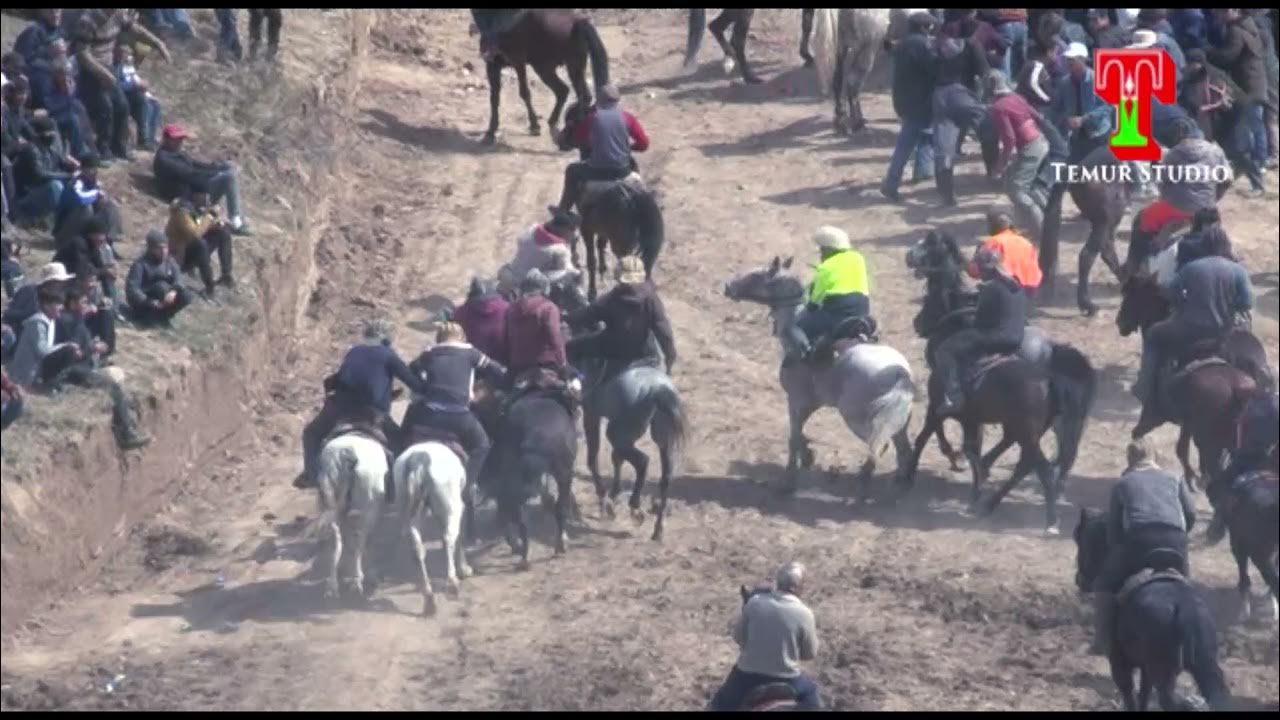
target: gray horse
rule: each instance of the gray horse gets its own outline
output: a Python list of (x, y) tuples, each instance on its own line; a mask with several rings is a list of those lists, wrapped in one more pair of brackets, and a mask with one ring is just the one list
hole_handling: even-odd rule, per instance
[[(884, 344), (862, 343), (840, 353), (830, 365), (818, 366), (803, 362), (781, 368), (780, 381), (787, 394), (790, 426), (789, 454), (786, 477), (786, 489), (794, 491), (799, 469), (812, 467), (814, 455), (803, 433), (805, 422), (821, 407), (836, 407), (849, 429), (869, 447), (870, 454), (856, 477), (864, 497), (879, 458), (891, 442), (895, 446), (899, 474), (907, 470), (912, 455), (907, 431), (916, 390), (908, 362), (899, 352)], [(728, 299), (767, 305), (773, 322), (773, 333), (783, 344), (784, 354), (787, 335), (805, 301), (805, 288), (800, 279), (785, 272), (792, 262), (775, 257), (769, 267), (737, 277), (724, 288)]]
[[(636, 476), (629, 504), (633, 519), (638, 523), (644, 520), (640, 497), (645, 483), (649, 457), (635, 446), (647, 429), (659, 450), (661, 469), (659, 496), (651, 508), (656, 515), (652, 540), (661, 542), (675, 452), (685, 444), (688, 428), (685, 407), (670, 377), (660, 369), (645, 365), (632, 366), (598, 387), (596, 381), (603, 369), (603, 362), (596, 360), (570, 358), (576, 366), (586, 371), (586, 390), (583, 406), (584, 431), (587, 447), (587, 462), (598, 496), (602, 515), (612, 518), (615, 514), (614, 504), (621, 491), (621, 469), (624, 461), (630, 463)], [(606, 433), (612, 448), (613, 483), (608, 494), (599, 471), (600, 429), (602, 419), (608, 421)]]

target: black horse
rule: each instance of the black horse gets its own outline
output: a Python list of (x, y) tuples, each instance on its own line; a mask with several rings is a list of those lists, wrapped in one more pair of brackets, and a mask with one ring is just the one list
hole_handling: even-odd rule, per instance
[[(1226, 710), (1231, 700), (1223, 673), (1218, 663), (1216, 630), (1212, 615), (1185, 578), (1175, 575), (1155, 579), (1119, 596), (1109, 660), (1112, 678), (1121, 694), (1126, 711), (1146, 710), (1153, 687), (1163, 711), (1192, 709), (1175, 695), (1177, 678), (1184, 671), (1191, 673), (1199, 690), (1213, 710)], [(1098, 514), (1084, 509), (1074, 535), (1078, 551), (1076, 583), (1081, 592), (1090, 592), (1109, 550), (1106, 527), (1107, 513)], [(1152, 559), (1152, 571), (1167, 570), (1158, 557)], [(1140, 684), (1135, 697), (1133, 675), (1135, 670), (1140, 673)]]
[(526, 107), (531, 135), (538, 135), (541, 131), (538, 117), (533, 108), (526, 73), (526, 64), (532, 66), (535, 72), (554, 93), (557, 100), (547, 122), (552, 127), (556, 127), (568, 97), (569, 88), (557, 75), (557, 67), (565, 66), (578, 102), (589, 105), (593, 96), (584, 79), (589, 58), (595, 86), (600, 87), (610, 82), (607, 52), (595, 28), (590, 21), (566, 10), (531, 9), (518, 11), (492, 42), (482, 47), (490, 93), (491, 116), (489, 126), (483, 140), (486, 145), (495, 144), (498, 127), (502, 69), (509, 65), (516, 70), (520, 95)]
[[(964, 451), (973, 472), (972, 509), (988, 514), (1031, 471), (1038, 475), (1046, 493), (1047, 533), (1057, 533), (1057, 501), (1076, 459), (1087, 419), (1096, 394), (1097, 373), (1085, 355), (1069, 345), (1054, 343), (1051, 347), (1047, 367), (1031, 363), (1017, 356), (991, 365), (979, 386), (969, 392), (969, 400), (956, 419), (964, 426)], [(908, 254), (908, 266), (933, 268), (942, 272), (959, 253), (953, 238), (932, 232)], [(927, 438), (940, 432), (944, 418), (937, 410), (937, 401), (943, 394), (941, 379), (935, 372), (929, 379), (930, 400), (923, 429), (915, 441), (913, 457), (903, 478), (900, 492), (910, 488)], [(992, 461), (1015, 443), (1022, 451), (1011, 478), (984, 503), (979, 502), (981, 486)], [(917, 328), (927, 328), (931, 347), (972, 323), (972, 313), (954, 312), (941, 318), (917, 317)], [(1000, 424), (1005, 436), (985, 459), (981, 453), (983, 424)], [(1040, 449), (1040, 438), (1053, 426), (1059, 447), (1056, 471)], [(953, 267), (954, 280), (933, 284), (933, 288), (958, 287), (960, 267)], [(945, 308), (947, 300), (932, 298), (926, 300), (925, 308)]]

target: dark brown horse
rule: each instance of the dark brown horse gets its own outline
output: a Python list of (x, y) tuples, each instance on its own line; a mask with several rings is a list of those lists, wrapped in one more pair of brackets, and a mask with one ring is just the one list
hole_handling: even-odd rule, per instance
[[(1166, 422), (1178, 422), (1182, 428), (1177, 445), (1177, 453), (1190, 487), (1195, 488), (1199, 478), (1210, 479), (1222, 466), (1222, 456), (1234, 443), (1235, 421), (1244, 407), (1248, 394), (1256, 387), (1271, 388), (1274, 382), (1263, 345), (1252, 333), (1240, 328), (1229, 333), (1221, 349), (1202, 350), (1198, 355), (1218, 354), (1227, 364), (1201, 366), (1181, 378), (1170, 387), (1170, 408), (1145, 408), (1132, 434), (1136, 438), (1144, 436)], [(1124, 283), (1122, 299), (1116, 322), (1121, 336), (1126, 338), (1139, 329), (1144, 333), (1153, 325), (1169, 317), (1172, 308), (1154, 278), (1136, 272)], [(1199, 475), (1190, 467), (1189, 450), (1194, 440), (1199, 457)]]
[[(964, 432), (963, 449), (973, 474), (972, 509), (988, 515), (1027, 474), (1035, 472), (1043, 485), (1046, 498), (1046, 533), (1057, 534), (1057, 500), (1074, 464), (1096, 392), (1097, 374), (1087, 358), (1069, 345), (1053, 344), (1047, 368), (1013, 357), (991, 367), (976, 388), (968, 389), (966, 406), (956, 415), (944, 416), (938, 412), (937, 401), (943, 394), (942, 378), (934, 372), (929, 379), (929, 404), (924, 425), (914, 444), (913, 454), (898, 491), (910, 489), (922, 450), (930, 437), (938, 433), (947, 417), (961, 423)], [(1015, 444), (1021, 452), (1011, 478), (983, 503), (979, 503), (982, 484), (995, 457)], [(917, 318), (917, 328), (927, 327), (930, 347), (973, 323), (971, 313), (953, 312), (943, 317)], [(982, 427), (987, 424), (1001, 425), (1004, 437), (985, 459), (982, 455)], [(1059, 448), (1056, 470), (1042, 452), (1039, 440), (1051, 427), (1055, 430)], [(932, 236), (924, 249), (945, 247), (949, 238)], [(927, 298), (925, 308), (940, 306)]]
[(495, 143), (498, 128), (502, 68), (510, 66), (516, 70), (520, 94), (527, 110), (531, 135), (538, 135), (541, 131), (538, 117), (533, 108), (525, 67), (532, 66), (535, 72), (556, 96), (556, 102), (547, 122), (552, 128), (556, 127), (568, 97), (569, 88), (557, 76), (557, 67), (565, 66), (578, 102), (591, 106), (592, 94), (586, 83), (585, 74), (589, 58), (596, 88), (609, 83), (608, 53), (591, 21), (564, 10), (531, 9), (519, 11), (513, 22), (496, 36), (492, 43), (482, 47), (490, 91), (491, 118), (483, 143), (489, 145)]
[[(587, 253), (588, 297), (595, 300), (597, 278), (605, 278), (607, 271), (605, 244), (609, 245), (617, 259), (638, 253), (644, 264), (647, 279), (651, 279), (653, 270), (665, 241), (663, 216), (653, 191), (636, 192), (620, 184), (597, 195), (584, 208), (579, 201), (579, 208), (582, 212), (581, 234)], [(575, 129), (589, 115), (589, 107), (575, 102), (565, 114), (565, 128), (558, 140), (558, 146), (565, 151), (576, 149), (583, 155), (587, 149), (574, 144)], [(576, 240), (572, 248), (574, 264), (578, 263)]]

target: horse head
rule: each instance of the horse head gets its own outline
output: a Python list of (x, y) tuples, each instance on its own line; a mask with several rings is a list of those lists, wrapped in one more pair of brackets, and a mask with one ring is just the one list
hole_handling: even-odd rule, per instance
[(1157, 280), (1153, 277), (1136, 274), (1129, 277), (1122, 286), (1122, 298), (1116, 319), (1117, 328), (1122, 337), (1128, 337), (1136, 330), (1145, 329), (1167, 317), (1170, 311), (1169, 303), (1162, 293)]
[(915, 244), (907, 253), (906, 262), (908, 269), (912, 270), (918, 278), (929, 279), (939, 275), (948, 276), (953, 274), (958, 276), (965, 264), (957, 242), (950, 234), (930, 231), (926, 236)]
[(767, 305), (772, 308), (791, 303), (798, 305), (804, 301), (804, 288), (799, 279), (788, 273), (792, 263), (792, 258), (788, 257), (785, 261), (776, 256), (771, 263), (762, 269), (749, 272), (736, 277), (725, 285), (724, 293), (727, 298), (736, 302), (750, 302)]
[(1093, 511), (1082, 507), (1079, 520), (1073, 534), (1077, 549), (1077, 562), (1076, 585), (1081, 592), (1091, 592), (1096, 578), (1100, 571), (1108, 551), (1106, 527), (1107, 523), (1107, 513)]

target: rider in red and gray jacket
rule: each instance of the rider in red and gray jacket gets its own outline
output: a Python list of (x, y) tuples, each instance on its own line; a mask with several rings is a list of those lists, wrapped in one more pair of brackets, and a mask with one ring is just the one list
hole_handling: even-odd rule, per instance
[(649, 146), (649, 138), (635, 116), (618, 106), (620, 95), (616, 85), (610, 83), (600, 88), (599, 102), (595, 110), (577, 128), (571, 143), (578, 148), (588, 148), (586, 161), (571, 163), (566, 167), (564, 189), (558, 206), (561, 211), (568, 212), (576, 200), (584, 184), (592, 180), (621, 180), (633, 171), (632, 152), (644, 152)]

